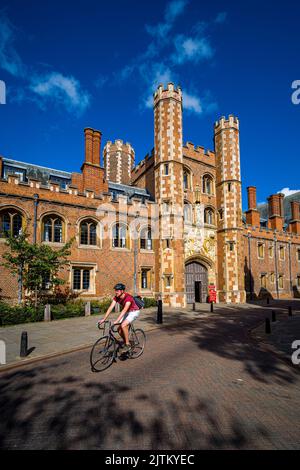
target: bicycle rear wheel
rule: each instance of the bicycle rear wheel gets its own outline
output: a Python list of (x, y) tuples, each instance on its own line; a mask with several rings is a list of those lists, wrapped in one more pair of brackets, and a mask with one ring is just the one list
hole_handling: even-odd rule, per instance
[(92, 371), (97, 372), (103, 371), (109, 367), (112, 363), (114, 359), (115, 355), (115, 347), (116, 347), (115, 343), (109, 335), (102, 337), (96, 341), (92, 348), (90, 355), (90, 362)]
[(135, 330), (131, 332), (130, 342), (132, 346), (129, 357), (134, 359), (140, 356), (141, 356), (144, 351), (146, 339), (146, 335), (142, 329), (135, 329)]

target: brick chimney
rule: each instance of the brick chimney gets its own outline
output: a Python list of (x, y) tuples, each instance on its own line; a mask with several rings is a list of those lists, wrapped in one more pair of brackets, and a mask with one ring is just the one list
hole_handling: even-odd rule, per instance
[(289, 232), (292, 232), (300, 235), (300, 203), (297, 201), (291, 201), (291, 207), (292, 219), (289, 223)]
[(78, 190), (82, 192), (86, 189), (92, 190), (97, 194), (108, 191), (108, 186), (104, 176), (104, 169), (100, 165), (100, 155), (101, 137), (102, 135), (100, 131), (89, 128), (84, 128), (85, 142), (85, 159), (81, 169), (81, 173), (72, 173), (72, 185), (78, 186)]
[(268, 223), (268, 227), (274, 230), (282, 231), (283, 229), (284, 216), (283, 205), (284, 194), (280, 193), (276, 193), (278, 194), (271, 195), (268, 199), (269, 217)]
[(254, 186), (249, 186), (248, 188), (247, 186), (248, 200), (248, 209), (246, 212), (246, 223), (249, 225), (259, 227), (260, 225), (260, 214), (256, 206), (256, 187)]

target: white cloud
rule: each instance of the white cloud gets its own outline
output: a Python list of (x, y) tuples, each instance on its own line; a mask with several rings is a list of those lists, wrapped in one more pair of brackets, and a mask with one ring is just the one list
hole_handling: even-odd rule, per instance
[(175, 44), (176, 52), (172, 56), (172, 60), (174, 64), (182, 64), (189, 61), (197, 63), (201, 60), (213, 58), (214, 52), (209, 42), (206, 38), (197, 38), (187, 37), (183, 35), (180, 35), (175, 38)]
[(88, 93), (82, 90), (79, 81), (72, 77), (67, 77), (57, 72), (53, 72), (43, 77), (35, 78), (30, 87), (32, 91), (41, 97), (61, 104), (70, 112), (82, 113), (89, 105), (90, 101), (90, 97)]
[(284, 197), (300, 192), (300, 189), (296, 190), (292, 190), (289, 188), (283, 188), (283, 189), (277, 192), (278, 195), (278, 193), (282, 193), (286, 196)]
[(188, 94), (187, 92), (183, 92), (183, 108), (190, 111), (194, 112), (197, 114), (201, 114), (203, 111), (203, 109), (200, 98), (195, 95)]
[(0, 15), (0, 68), (4, 70), (10, 74), (17, 77), (21, 77), (25, 75), (25, 70), (26, 68), (17, 52), (14, 47), (15, 37), (15, 28), (9, 21), (6, 17)]
[(151, 35), (156, 38), (162, 39), (166, 39), (166, 37), (172, 28), (173, 24), (177, 17), (182, 14), (187, 4), (187, 0), (174, 0), (167, 4), (164, 17), (165, 21), (154, 26), (146, 25), (146, 31)]

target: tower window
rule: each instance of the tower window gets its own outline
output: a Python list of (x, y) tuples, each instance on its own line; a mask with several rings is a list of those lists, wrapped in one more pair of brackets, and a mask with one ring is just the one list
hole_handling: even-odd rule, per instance
[(231, 192), (231, 183), (228, 183), (228, 192)]
[(165, 175), (169, 175), (169, 164), (165, 164), (164, 167), (164, 173)]
[(171, 286), (171, 275), (166, 275), (165, 278), (165, 284), (166, 288), (172, 287)]
[(229, 242), (229, 249), (230, 251), (234, 251), (234, 242), (230, 241), (232, 242)]

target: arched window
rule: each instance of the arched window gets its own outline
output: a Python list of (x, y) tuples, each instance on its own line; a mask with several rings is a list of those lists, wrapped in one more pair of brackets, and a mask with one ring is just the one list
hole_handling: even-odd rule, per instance
[(213, 194), (213, 178), (209, 175), (204, 175), (203, 178), (203, 193), (209, 194)]
[(80, 227), (80, 244), (83, 245), (90, 245), (94, 246), (97, 245), (97, 224), (95, 221), (91, 220), (85, 220), (81, 222)]
[(140, 249), (148, 250), (152, 250), (152, 239), (151, 228), (149, 227), (145, 227), (141, 230), (140, 235)]
[(186, 202), (184, 204), (184, 222), (187, 224), (191, 224), (192, 222), (192, 205), (190, 203)]
[(129, 235), (128, 228), (125, 224), (121, 223), (117, 223), (113, 226), (112, 235), (112, 246), (115, 248), (129, 248)]
[(183, 173), (183, 184), (184, 190), (191, 189), (191, 175), (190, 171), (186, 168), (184, 168)]
[(43, 241), (47, 242), (51, 242), (62, 243), (63, 241), (63, 234), (64, 224), (62, 218), (54, 214), (53, 214), (46, 216), (43, 220)]
[(214, 225), (214, 212), (212, 208), (206, 208), (204, 212), (204, 223), (212, 225)]
[(22, 220), (23, 220), (21, 215), (17, 210), (13, 209), (5, 209), (0, 212), (0, 237), (3, 238), (11, 235), (15, 237), (19, 235), (21, 231), (22, 227)]

